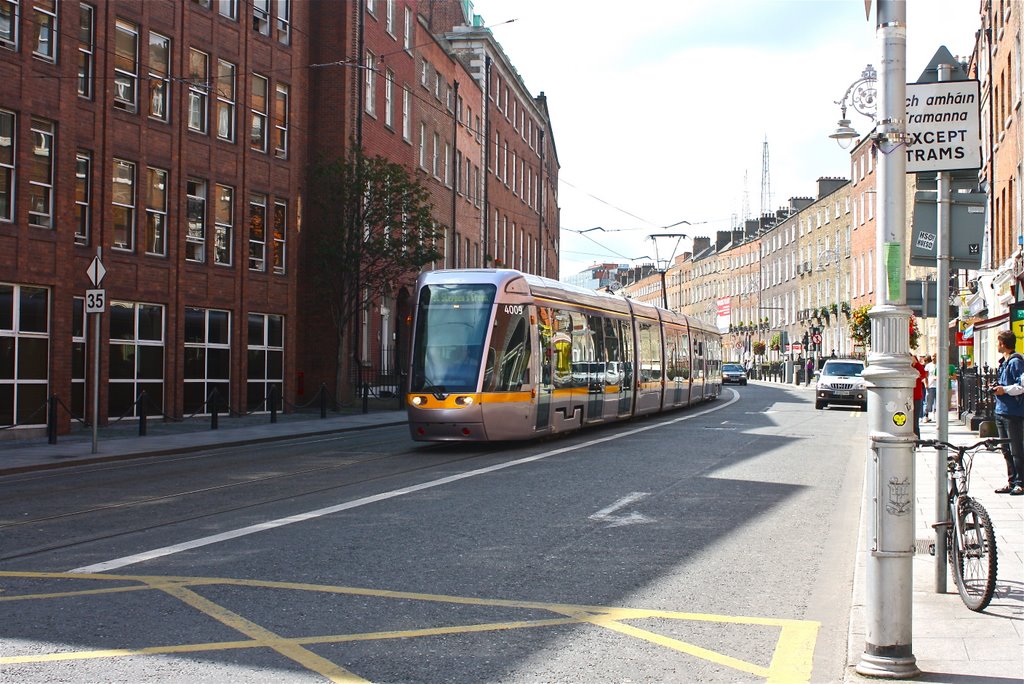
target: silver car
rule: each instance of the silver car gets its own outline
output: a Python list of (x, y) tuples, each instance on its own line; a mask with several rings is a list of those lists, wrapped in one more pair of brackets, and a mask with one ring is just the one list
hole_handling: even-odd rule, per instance
[(831, 404), (856, 406), (863, 410), (867, 409), (867, 398), (866, 385), (862, 375), (864, 368), (864, 362), (858, 359), (828, 359), (818, 375), (815, 393), (815, 408), (819, 410)]
[(742, 365), (731, 363), (727, 363), (722, 365), (722, 384), (733, 383), (742, 385), (746, 385), (748, 380), (746, 371)]

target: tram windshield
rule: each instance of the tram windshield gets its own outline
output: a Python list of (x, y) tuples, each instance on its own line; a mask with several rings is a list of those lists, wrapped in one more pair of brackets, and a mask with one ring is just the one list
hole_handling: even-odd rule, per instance
[(425, 285), (420, 292), (411, 371), (411, 390), (437, 392), (477, 392), (483, 351), (497, 287), (487, 284)]

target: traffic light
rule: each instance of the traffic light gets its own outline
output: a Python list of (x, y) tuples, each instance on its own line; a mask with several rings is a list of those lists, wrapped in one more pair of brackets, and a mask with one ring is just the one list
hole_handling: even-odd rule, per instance
[(809, 334), (806, 332), (804, 332), (802, 340), (803, 345), (804, 349), (807, 349), (809, 344)]

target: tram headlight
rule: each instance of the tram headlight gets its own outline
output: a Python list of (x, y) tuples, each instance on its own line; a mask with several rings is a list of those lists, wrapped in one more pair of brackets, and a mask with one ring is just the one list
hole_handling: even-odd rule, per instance
[(460, 396), (455, 398), (454, 403), (458, 406), (466, 407), (472, 405), (474, 400), (472, 396)]
[(413, 406), (421, 406), (426, 403), (426, 398), (422, 396), (415, 396), (410, 400)]

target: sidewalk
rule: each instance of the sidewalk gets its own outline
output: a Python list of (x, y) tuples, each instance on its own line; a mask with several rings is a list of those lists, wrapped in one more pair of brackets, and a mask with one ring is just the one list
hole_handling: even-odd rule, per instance
[(277, 423), (271, 423), (269, 414), (260, 414), (241, 419), (221, 419), (220, 429), (211, 430), (209, 419), (176, 423), (149, 420), (147, 436), (138, 436), (138, 422), (132, 421), (120, 426), (100, 428), (97, 453), (92, 454), (92, 431), (86, 429), (59, 436), (56, 445), (48, 444), (45, 436), (0, 441), (0, 476), (81, 464), (104, 462), (212, 448), (286, 440), (290, 438), (342, 432), (389, 425), (405, 427), (407, 422), (405, 410), (376, 409), (367, 413), (331, 413), (322, 420), (318, 414), (280, 414)]
[[(981, 613), (971, 611), (961, 602), (948, 563), (942, 559), (947, 570), (946, 593), (936, 593), (935, 564), (940, 560), (928, 554), (928, 546), (936, 540), (932, 526), (936, 519), (935, 502), (937, 451), (925, 449), (916, 455), (915, 487), (916, 491), (915, 521), (917, 552), (913, 560), (913, 602), (912, 647), (921, 674), (911, 682), (992, 682), (1007, 683), (1024, 681), (1024, 497), (995, 494), (994, 490), (1006, 484), (1006, 467), (1001, 453), (978, 452), (974, 458), (969, 493), (984, 505), (992, 520), (996, 536), (998, 564), (996, 594), (989, 606)], [(854, 585), (854, 600), (850, 622), (847, 682), (880, 681), (862, 676), (853, 671), (865, 647), (865, 575), (867, 558), (865, 512), (863, 508)], [(979, 442), (978, 434), (951, 417), (947, 441), (956, 444)], [(922, 423), (921, 438), (936, 438), (937, 427), (935, 423)], [(943, 469), (939, 474), (946, 481)]]

